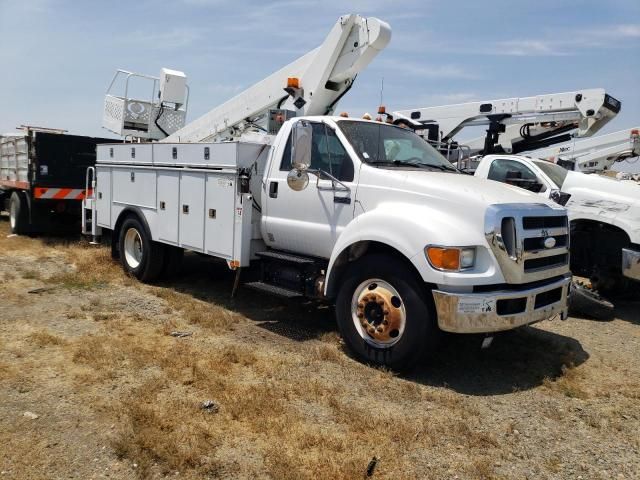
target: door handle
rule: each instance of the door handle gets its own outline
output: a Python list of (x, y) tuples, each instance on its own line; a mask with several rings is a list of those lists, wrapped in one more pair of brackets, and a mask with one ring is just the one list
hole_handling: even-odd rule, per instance
[(277, 198), (278, 194), (278, 182), (272, 181), (269, 186), (269, 197), (272, 198)]
[(345, 204), (350, 204), (351, 202), (351, 201), (350, 197), (343, 197), (335, 196), (334, 194), (334, 203)]

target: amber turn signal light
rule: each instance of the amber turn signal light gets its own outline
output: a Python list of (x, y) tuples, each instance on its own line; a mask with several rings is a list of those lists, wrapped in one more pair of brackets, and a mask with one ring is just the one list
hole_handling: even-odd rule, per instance
[(427, 254), (429, 261), (433, 267), (441, 270), (456, 271), (460, 269), (460, 250), (456, 248), (432, 247), (427, 247)]

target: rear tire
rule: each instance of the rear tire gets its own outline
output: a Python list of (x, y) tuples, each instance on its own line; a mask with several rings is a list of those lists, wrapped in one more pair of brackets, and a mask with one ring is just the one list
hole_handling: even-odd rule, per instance
[(29, 229), (29, 217), (28, 206), (25, 195), (21, 192), (14, 192), (11, 194), (9, 211), (10, 215), (10, 223), (11, 233), (21, 235), (28, 233)]
[(425, 353), (434, 352), (440, 332), (437, 327), (435, 310), (425, 287), (407, 268), (403, 262), (393, 256), (378, 254), (373, 254), (364, 257), (350, 265), (343, 279), (336, 303), (336, 314), (338, 326), (345, 343), (358, 358), (366, 363), (388, 367), (397, 371), (409, 368), (421, 359)]
[(165, 249), (163, 244), (152, 241), (150, 234), (140, 220), (136, 217), (132, 216), (124, 220), (119, 233), (119, 246), (120, 260), (124, 270), (134, 276), (141, 281), (147, 283), (152, 282), (158, 278), (161, 272), (165, 262)]

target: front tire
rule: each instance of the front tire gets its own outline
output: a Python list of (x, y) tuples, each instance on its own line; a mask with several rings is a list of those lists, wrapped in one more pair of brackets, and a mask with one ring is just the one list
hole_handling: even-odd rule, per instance
[(25, 196), (20, 192), (13, 191), (11, 195), (10, 200), (10, 206), (9, 210), (10, 216), (10, 228), (12, 233), (15, 234), (22, 235), (28, 233), (29, 229), (29, 219), (27, 202)]
[(344, 341), (359, 359), (367, 363), (388, 367), (397, 371), (406, 369), (420, 360), (425, 353), (431, 352), (435, 349), (439, 332), (435, 320), (435, 312), (425, 287), (399, 259), (388, 255), (374, 254), (366, 256), (349, 266), (337, 298), (336, 307), (337, 322)]
[(130, 217), (125, 219), (120, 230), (119, 241), (119, 252), (120, 260), (124, 270), (141, 281), (147, 283), (152, 282), (158, 278), (164, 265), (165, 248), (163, 244), (152, 241), (151, 236), (140, 220), (135, 217)]

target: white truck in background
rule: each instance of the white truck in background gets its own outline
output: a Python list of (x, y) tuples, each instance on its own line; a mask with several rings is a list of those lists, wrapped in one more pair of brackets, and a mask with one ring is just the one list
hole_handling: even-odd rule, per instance
[[(338, 327), (348, 347), (363, 361), (398, 369), (414, 363), (424, 353), (433, 349), (438, 329), (458, 333), (492, 333), (567, 314), (567, 295), (570, 281), (568, 244), (561, 244), (570, 232), (565, 208), (527, 192), (461, 174), (436, 151), (411, 131), (379, 122), (330, 116), (338, 100), (349, 90), (355, 77), (390, 40), (390, 27), (379, 19), (348, 15), (339, 19), (322, 46), (192, 123), (178, 129), (162, 142), (113, 144), (98, 147), (94, 196), (86, 200), (85, 232), (96, 236), (109, 229), (124, 269), (143, 281), (151, 281), (172, 267), (185, 249), (224, 259), (237, 272), (259, 262), (262, 278), (249, 286), (287, 297), (309, 297), (335, 303)], [(539, 247), (553, 240), (557, 246), (549, 250)], [(125, 105), (136, 100), (122, 97)]]
[(614, 178), (571, 171), (549, 161), (518, 155), (487, 155), (482, 158), (475, 171), (474, 176), (516, 186), (533, 192), (545, 198), (550, 198), (565, 206), (568, 210), (571, 230), (571, 269), (574, 274), (590, 278), (594, 287), (602, 293), (618, 293), (630, 289), (640, 291), (640, 220), (640, 188), (637, 184), (618, 180)]

